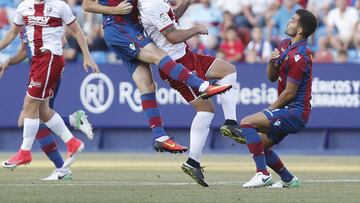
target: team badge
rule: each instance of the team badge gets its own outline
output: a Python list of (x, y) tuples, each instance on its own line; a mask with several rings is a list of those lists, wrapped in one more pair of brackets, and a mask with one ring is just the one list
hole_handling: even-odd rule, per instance
[(52, 8), (50, 7), (49, 6), (46, 10), (46, 11), (49, 15), (52, 11)]
[(144, 36), (140, 34), (136, 35), (136, 37), (139, 41), (143, 41), (144, 40)]

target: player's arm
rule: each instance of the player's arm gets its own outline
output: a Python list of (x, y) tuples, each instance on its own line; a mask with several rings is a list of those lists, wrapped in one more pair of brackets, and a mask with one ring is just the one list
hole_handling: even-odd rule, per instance
[[(287, 77), (286, 80), (287, 81), (286, 86), (284, 90), (279, 96), (278, 99), (268, 108), (273, 109), (282, 108), (288, 104), (294, 99), (296, 95), (298, 90), (298, 86), (302, 83), (303, 75), (304, 75), (308, 65), (304, 57), (297, 53), (297, 54), (291, 56), (289, 56), (288, 63)], [(295, 55), (296, 55), (297, 58), (295, 58)]]
[(22, 28), (22, 26), (18, 26), (14, 24), (13, 24), (10, 29), (10, 30), (7, 31), (3, 39), (1, 39), (0, 44), (0, 51), (6, 47), (17, 37), (20, 32)]
[(112, 7), (113, 6), (105, 6), (98, 3), (98, 0), (84, 0), (83, 3), (83, 7), (85, 11), (95, 13), (113, 15), (124, 15), (130, 13), (133, 7), (132, 6), (129, 2), (125, 1), (124, 1), (120, 3), (116, 6)]
[(278, 80), (279, 74), (279, 67), (280, 65), (276, 63), (276, 62), (280, 56), (280, 53), (278, 49), (274, 49), (274, 50), (271, 54), (268, 61), (267, 68), (267, 73), (268, 79), (272, 82), (274, 82)]
[(90, 55), (90, 54), (86, 39), (77, 21), (75, 19), (75, 21), (68, 25), (68, 27), (70, 30), (72, 34), (77, 41), (79, 45), (83, 55), (84, 59), (83, 66), (86, 72), (87, 70), (88, 72), (88, 67), (90, 67), (94, 70), (92, 71), (97, 73), (100, 72), (100, 71), (97, 65), (92, 59)]
[(282, 108), (284, 107), (292, 101), (295, 97), (297, 93), (298, 87), (299, 85), (295, 83), (288, 81), (286, 85), (286, 86), (285, 90), (281, 93), (276, 101), (272, 104), (271, 104), (269, 108), (272, 109)]
[(0, 77), (2, 77), (9, 66), (20, 63), (22, 61), (27, 57), (26, 53), (26, 49), (24, 44), (22, 42), (22, 44), (16, 55), (13, 56), (6, 60), (4, 63), (0, 64)]
[(177, 18), (181, 18), (192, 2), (192, 0), (181, 0), (179, 4), (178, 6), (177, 4), (177, 6), (173, 8), (174, 13)]
[(202, 34), (204, 35), (208, 34), (208, 31), (206, 27), (202, 25), (195, 26), (189, 29), (176, 29), (176, 28), (172, 23), (171, 25), (162, 30), (161, 31), (161, 32), (170, 43), (175, 44), (179, 43), (184, 42), (194, 36), (198, 34)]

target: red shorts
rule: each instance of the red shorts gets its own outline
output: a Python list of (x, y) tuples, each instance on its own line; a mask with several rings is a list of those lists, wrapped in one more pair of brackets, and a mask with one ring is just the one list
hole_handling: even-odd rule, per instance
[[(206, 80), (206, 75), (211, 66), (215, 60), (216, 58), (211, 56), (205, 55), (196, 54), (188, 50), (187, 50), (186, 54), (181, 58), (177, 60), (176, 61), (176, 62), (181, 64), (185, 67), (192, 72), (193, 72), (200, 78)], [(177, 81), (172, 79), (159, 69), (160, 75), (162, 79), (168, 83), (171, 87), (179, 92), (188, 103), (192, 102), (200, 96), (200, 94), (198, 90), (191, 87), (182, 82)]]
[(53, 97), (55, 90), (64, 68), (64, 61), (63, 56), (55, 55), (50, 52), (45, 52), (40, 55), (34, 56), (32, 57), (30, 70), (29, 83), (27, 93), (31, 98), (42, 100)]

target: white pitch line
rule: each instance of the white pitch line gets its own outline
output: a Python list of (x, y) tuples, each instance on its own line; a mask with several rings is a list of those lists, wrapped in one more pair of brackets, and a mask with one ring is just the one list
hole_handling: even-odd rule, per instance
[[(65, 182), (57, 183), (52, 182), (36, 183), (21, 183), (5, 184), (1, 184), (0, 187), (24, 187), (41, 186), (45, 187), (58, 186), (177, 186), (196, 185), (196, 183), (184, 182), (168, 182), (170, 183), (162, 182), (117, 182), (111, 181), (107, 182), (103, 181), (87, 181), (83, 182), (77, 181), (78, 182), (72, 181), (67, 181), (69, 182), (63, 181)], [(303, 180), (300, 182), (305, 183), (335, 183), (356, 182), (360, 182), (360, 179), (353, 179), (355, 180), (347, 179), (343, 180), (337, 179), (339, 180)], [(209, 182), (209, 185), (239, 185), (239, 186), (246, 182), (247, 181), (239, 181), (237, 182)]]

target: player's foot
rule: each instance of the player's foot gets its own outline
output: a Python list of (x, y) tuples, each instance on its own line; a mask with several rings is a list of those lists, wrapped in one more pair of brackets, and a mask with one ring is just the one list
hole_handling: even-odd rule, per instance
[(72, 171), (68, 168), (66, 168), (62, 167), (64, 168), (55, 169), (49, 176), (42, 179), (40, 179), (46, 181), (59, 180), (72, 180)]
[(272, 178), (271, 174), (267, 175), (265, 175), (261, 172), (259, 172), (255, 174), (255, 176), (246, 183), (244, 184), (243, 185), (244, 188), (256, 188), (266, 186), (268, 186), (272, 184)]
[(72, 116), (74, 116), (76, 123), (74, 127), (76, 130), (80, 130), (82, 132), (91, 140), (92, 140), (94, 135), (92, 126), (89, 122), (87, 118), (86, 112), (82, 110), (79, 110), (72, 114)]
[(200, 96), (200, 97), (204, 99), (208, 99), (215, 95), (224, 93), (225, 92), (232, 88), (232, 85), (226, 84), (224, 85), (209, 85), (207, 89), (206, 88), (205, 92), (202, 92)]
[(209, 185), (204, 181), (203, 168), (200, 167), (200, 168), (193, 167), (186, 163), (183, 163), (182, 167), (181, 167), (183, 171), (191, 177), (199, 184), (204, 187), (208, 187)]
[(164, 151), (172, 153), (180, 153), (185, 152), (189, 149), (188, 148), (176, 143), (174, 140), (174, 138), (169, 138), (163, 141), (154, 140), (154, 149), (159, 152), (164, 152)]
[(241, 130), (237, 124), (232, 125), (228, 124), (223, 124), (225, 125), (221, 126), (220, 130), (223, 136), (229, 137), (236, 141), (237, 142), (241, 144), (246, 144), (246, 141), (244, 136), (243, 135)]
[(67, 168), (68, 167), (75, 162), (76, 158), (76, 155), (84, 149), (84, 143), (75, 137), (74, 136), (71, 140), (66, 143), (67, 150), (67, 154), (66, 159), (63, 165), (63, 168)]
[(4, 161), (1, 165), (2, 167), (13, 170), (14, 169), (18, 166), (21, 165), (25, 165), (29, 164), (32, 160), (31, 151), (26, 150), (22, 150), (20, 149), (16, 154), (6, 161)]
[(300, 187), (300, 181), (295, 175), (292, 180), (288, 182), (280, 181), (277, 182), (271, 185), (270, 188), (296, 188)]

